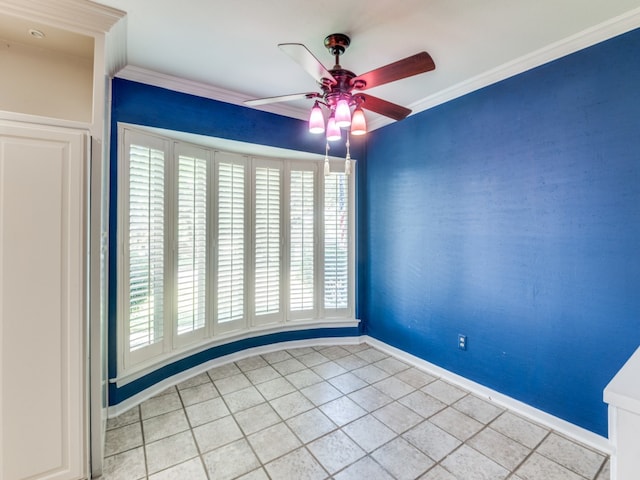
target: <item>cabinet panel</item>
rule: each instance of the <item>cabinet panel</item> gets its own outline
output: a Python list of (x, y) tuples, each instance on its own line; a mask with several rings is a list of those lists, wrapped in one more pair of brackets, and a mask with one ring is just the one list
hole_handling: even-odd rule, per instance
[(86, 460), (85, 410), (84, 319), (83, 233), (85, 133), (46, 127), (0, 123), (0, 432), (0, 476), (3, 480), (34, 479), (76, 479), (84, 477)]

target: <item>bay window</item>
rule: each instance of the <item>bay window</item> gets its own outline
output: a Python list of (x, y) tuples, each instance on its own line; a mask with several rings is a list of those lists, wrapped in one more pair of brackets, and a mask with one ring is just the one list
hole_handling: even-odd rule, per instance
[[(118, 275), (118, 320), (119, 376), (172, 358), (176, 355), (201, 350), (216, 342), (248, 335), (298, 328), (330, 325), (334, 322), (354, 320), (353, 177), (338, 171), (322, 176), (322, 160), (265, 158), (219, 151), (174, 140), (121, 125), (119, 130)], [(335, 170), (341, 170), (342, 163), (336, 161)]]

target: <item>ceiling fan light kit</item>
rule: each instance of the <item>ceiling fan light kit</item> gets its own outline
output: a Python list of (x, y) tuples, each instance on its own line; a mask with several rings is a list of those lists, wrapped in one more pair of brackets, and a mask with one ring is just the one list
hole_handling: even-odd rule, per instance
[[(411, 113), (410, 109), (361, 92), (367, 89), (430, 71), (435, 69), (435, 65), (430, 55), (426, 52), (422, 52), (379, 68), (358, 76), (340, 66), (340, 57), (350, 45), (351, 41), (347, 34), (335, 33), (325, 37), (324, 45), (335, 58), (335, 65), (329, 70), (301, 43), (284, 43), (277, 46), (294, 60), (316, 80), (322, 92), (311, 92), (250, 100), (244, 103), (253, 106), (270, 103), (303, 99), (315, 99), (309, 118), (309, 132), (316, 134), (325, 133), (326, 142), (341, 140), (341, 128), (347, 129), (347, 150), (345, 173), (350, 172), (349, 135), (365, 135), (367, 130), (363, 108), (396, 120), (402, 120)], [(326, 126), (321, 105), (330, 111)], [(329, 146), (327, 142), (325, 158), (325, 173), (327, 173)]]

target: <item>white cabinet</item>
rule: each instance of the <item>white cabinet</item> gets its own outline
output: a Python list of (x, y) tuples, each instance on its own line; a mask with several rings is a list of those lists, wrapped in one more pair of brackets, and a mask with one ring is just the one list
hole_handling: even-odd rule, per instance
[(85, 303), (85, 169), (88, 135), (84, 131), (0, 121), (0, 480), (36, 479), (79, 479), (87, 476), (87, 413)]
[(611, 469), (611, 480), (638, 480), (640, 470), (640, 346), (606, 387), (604, 391), (604, 401), (609, 404), (609, 439), (615, 450), (612, 456)]

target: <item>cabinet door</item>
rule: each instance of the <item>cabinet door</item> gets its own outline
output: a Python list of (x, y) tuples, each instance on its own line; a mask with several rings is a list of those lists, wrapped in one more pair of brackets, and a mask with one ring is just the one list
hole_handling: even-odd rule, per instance
[(84, 132), (52, 127), (0, 122), (0, 477), (4, 480), (33, 479), (80, 479), (86, 474), (86, 411), (83, 308), (85, 287), (83, 270), (85, 246), (84, 241), (84, 163), (87, 137)]

